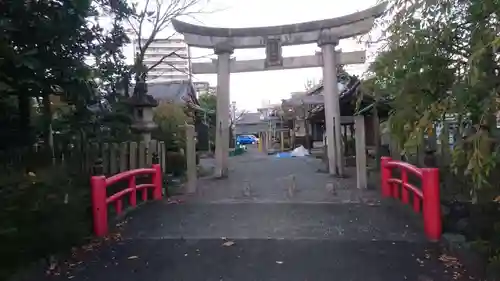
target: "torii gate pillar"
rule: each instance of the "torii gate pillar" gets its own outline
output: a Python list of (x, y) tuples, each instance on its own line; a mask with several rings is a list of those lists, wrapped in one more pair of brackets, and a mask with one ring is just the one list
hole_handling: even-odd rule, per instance
[(215, 148), (216, 170), (216, 177), (223, 178), (228, 176), (229, 139), (230, 133), (229, 135), (230, 126), (229, 122), (230, 114), (230, 57), (234, 49), (227, 45), (219, 45), (214, 48), (215, 55), (216, 53), (218, 57), (217, 62), (217, 96), (216, 121), (217, 119), (216, 128), (216, 143)]
[(335, 48), (338, 44), (338, 38), (334, 35), (326, 33), (320, 35), (320, 38), (317, 45), (321, 46), (323, 62), (323, 80), (325, 117), (325, 121), (327, 148), (328, 168), (329, 173), (333, 175), (344, 176), (344, 165), (342, 149), (341, 136), (340, 108), (339, 101), (339, 93), (337, 77), (337, 60), (335, 50)]

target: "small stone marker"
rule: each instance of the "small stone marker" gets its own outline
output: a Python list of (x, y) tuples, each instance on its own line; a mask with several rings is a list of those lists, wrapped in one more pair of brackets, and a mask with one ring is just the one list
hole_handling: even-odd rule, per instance
[(330, 194), (334, 196), (337, 196), (336, 186), (335, 183), (330, 182), (326, 184), (326, 191)]
[(288, 187), (288, 196), (290, 197), (294, 197), (296, 190), (296, 180), (295, 175), (291, 175)]
[(223, 243), (222, 246), (229, 247), (234, 245), (236, 243), (232, 241), (227, 241)]
[(249, 181), (245, 181), (243, 185), (243, 195), (246, 197), (250, 197), (251, 195), (251, 185)]

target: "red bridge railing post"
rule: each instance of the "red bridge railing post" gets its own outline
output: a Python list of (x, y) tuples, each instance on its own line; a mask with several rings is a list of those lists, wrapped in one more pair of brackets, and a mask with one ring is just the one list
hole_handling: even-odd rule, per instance
[[(95, 169), (94, 173), (98, 176), (91, 176), (91, 199), (93, 219), (93, 224), (94, 234), (98, 237), (102, 237), (108, 234), (108, 216), (107, 212), (108, 204), (115, 203), (117, 214), (120, 215), (123, 209), (123, 196), (129, 195), (130, 206), (135, 207), (137, 204), (137, 194), (138, 188), (142, 193), (142, 200), (145, 201), (147, 200), (148, 189), (153, 189), (153, 200), (162, 200), (162, 189), (163, 185), (162, 178), (162, 170), (160, 164), (153, 164), (152, 168), (143, 168), (125, 171), (107, 178), (102, 174), (102, 170)], [(108, 197), (106, 192), (107, 186), (112, 185), (117, 182), (123, 180), (128, 180), (128, 188), (120, 192), (118, 192)], [(136, 175), (152, 174), (152, 183), (136, 185)]]
[(153, 199), (156, 200), (161, 200), (162, 198), (162, 174), (161, 165), (159, 164), (155, 164), (154, 163), (153, 168), (155, 171), (155, 173), (153, 175), (153, 183), (154, 187), (153, 192)]
[(101, 237), (106, 235), (108, 231), (107, 211), (106, 196), (106, 176), (93, 176), (91, 179), (91, 197), (92, 203), (93, 223), (94, 233), (97, 237)]
[(436, 168), (421, 168), (422, 174), (423, 212), (424, 230), (427, 237), (430, 241), (438, 241), (441, 237), (442, 231), (441, 210), (440, 197), (439, 174), (439, 170)]
[(391, 169), (387, 167), (387, 163), (392, 160), (390, 157), (381, 157), (381, 176), (382, 196), (385, 197), (390, 197), (392, 193), (391, 190), (390, 185), (388, 181), (391, 177)]

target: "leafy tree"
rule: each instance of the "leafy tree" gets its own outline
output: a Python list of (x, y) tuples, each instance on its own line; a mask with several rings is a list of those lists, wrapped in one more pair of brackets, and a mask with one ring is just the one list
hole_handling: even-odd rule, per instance
[(87, 75), (88, 71), (83, 62), (92, 38), (90, 32), (85, 25), (85, 19), (90, 12), (90, 1), (71, 2), (43, 1), (38, 1), (26, 3), (22, 1), (2, 1), (0, 10), (2, 19), (1, 24), (2, 32), (0, 40), (2, 61), (0, 64), (1, 94), (13, 95), (18, 97), (19, 117), (17, 124), (20, 134), (24, 136), (19, 144), (24, 145), (34, 141), (29, 135), (31, 131), (30, 126), (30, 121), (32, 97), (45, 96), (55, 92), (59, 86), (64, 88), (66, 96), (76, 98), (75, 89), (86, 89), (82, 80), (75, 78)]
[(188, 120), (188, 116), (186, 114), (183, 106), (178, 104), (170, 103), (162, 103), (154, 110), (154, 120), (158, 127), (157, 134), (158, 139), (167, 140), (167, 149), (176, 151), (180, 148), (185, 148), (185, 136), (184, 132), (185, 130), (182, 126), (186, 124)]
[(490, 200), (500, 191), (499, 187), (492, 178), (492, 170), (497, 166), (497, 146), (493, 144), (493, 135), (496, 129), (495, 115), (498, 111), (498, 90), (500, 85), (498, 51), (500, 45), (499, 28), (499, 20), (500, 2), (479, 0), (463, 1), (444, 0), (440, 1), (426, 1), (392, 0), (389, 6), (389, 20), (384, 24), (385, 32), (382, 41), (386, 47), (371, 66), (373, 76), (372, 85), (376, 97), (392, 99), (393, 111), (390, 121), (391, 131), (405, 149), (409, 150), (420, 144), (424, 134), (430, 134), (434, 123), (444, 123), (446, 116), (456, 116), (458, 142), (453, 151), (453, 171), (458, 175), (465, 175), (470, 184), (470, 194), (473, 201)]
[[(213, 143), (215, 143), (215, 138), (217, 119), (216, 112), (217, 102), (217, 98), (215, 93), (207, 93), (200, 95), (198, 99), (201, 107), (204, 111), (197, 113), (203, 115), (198, 118), (202, 118), (209, 127), (209, 140)], [(246, 110), (239, 110), (235, 107), (230, 110), (235, 112), (230, 117), (230, 121), (229, 125), (231, 129), (229, 137), (230, 139), (230, 145), (234, 145), (234, 127), (237, 122), (242, 119), (247, 112)]]
[(215, 112), (217, 103), (216, 93), (203, 93), (205, 94), (201, 94), (198, 99), (201, 107), (209, 112)]
[(201, 110), (198, 114), (203, 116), (199, 116), (205, 123), (208, 127), (208, 137), (210, 143), (215, 144), (216, 122), (216, 109), (217, 101), (215, 93), (206, 93), (200, 95), (198, 99), (200, 105), (204, 110), (202, 113)]
[[(62, 0), (25, 1), (8, 0), (0, 2), (0, 70), (0, 148), (2, 155), (2, 175), (0, 179), (0, 189), (4, 196), (0, 196), (1, 239), (6, 242), (2, 252), (2, 260), (8, 261), (0, 265), (0, 279), (7, 279), (6, 275), (20, 265), (68, 248), (80, 242), (90, 234), (88, 174), (74, 173), (73, 165), (42, 167), (32, 167), (39, 157), (30, 157), (27, 162), (13, 168), (5, 155), (12, 154), (17, 158), (27, 158), (15, 147), (28, 146), (39, 140), (37, 136), (41, 131), (46, 143), (51, 143), (52, 129), (58, 132), (58, 136), (74, 141), (74, 135), (82, 135), (84, 140), (91, 138), (116, 137), (121, 131), (112, 129), (117, 122), (111, 115), (120, 111), (119, 101), (115, 97), (117, 86), (128, 69), (124, 62), (121, 48), (127, 41), (122, 22), (130, 13), (125, 0), (82, 0), (78, 1)], [(99, 19), (102, 15), (112, 20), (111, 28), (100, 27)], [(32, 171), (36, 168), (35, 173), (25, 174), (26, 169)], [(77, 157), (66, 162), (82, 160)], [(95, 59), (90, 66), (89, 59)], [(81, 161), (76, 166), (81, 167)]]
[[(35, 142), (35, 136), (31, 121), (34, 98), (39, 101), (40, 117), (43, 121), (43, 133), (46, 143), (51, 143), (53, 114), (50, 99), (51, 94), (60, 96), (62, 101), (71, 106), (72, 126), (80, 131), (88, 124), (93, 114), (88, 110), (88, 105), (101, 104), (102, 97), (111, 98), (116, 81), (125, 67), (120, 47), (128, 41), (120, 22), (130, 13), (124, 0), (106, 1), (32, 1), (28, 2), (8, 0), (0, 2), (1, 18), (0, 26), (4, 31), (0, 36), (0, 53), (3, 59), (0, 63), (0, 95), (16, 96), (19, 110), (12, 131), (17, 131), (18, 141), (9, 145), (27, 145)], [(100, 15), (105, 15), (114, 20), (111, 28), (107, 34), (97, 21)], [(96, 68), (89, 66), (85, 61), (90, 55), (97, 59)], [(96, 83), (95, 78), (100, 78), (101, 83)]]

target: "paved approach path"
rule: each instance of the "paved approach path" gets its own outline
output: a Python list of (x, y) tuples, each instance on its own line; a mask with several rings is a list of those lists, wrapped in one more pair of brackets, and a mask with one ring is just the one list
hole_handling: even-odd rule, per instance
[[(436, 258), (440, 255), (427, 251), (428, 245), (418, 227), (411, 226), (399, 208), (378, 203), (378, 191), (360, 191), (355, 189), (355, 178), (335, 179), (317, 172), (320, 164), (318, 160), (309, 157), (286, 159), (281, 159), (260, 154), (251, 148), (248, 153), (230, 159), (230, 177), (224, 180), (206, 179), (199, 181), (199, 193), (189, 198), (183, 204), (152, 203), (132, 212), (122, 230), (122, 240), (102, 245), (69, 271), (53, 278), (58, 279), (105, 281), (111, 280), (144, 281), (164, 280), (169, 281), (213, 281), (228, 280), (241, 281), (280, 280), (285, 281), (354, 280), (365, 281), (440, 280), (454, 280), (452, 270), (448, 269)], [(295, 190), (288, 188), (293, 181), (291, 175), (295, 176)]]

